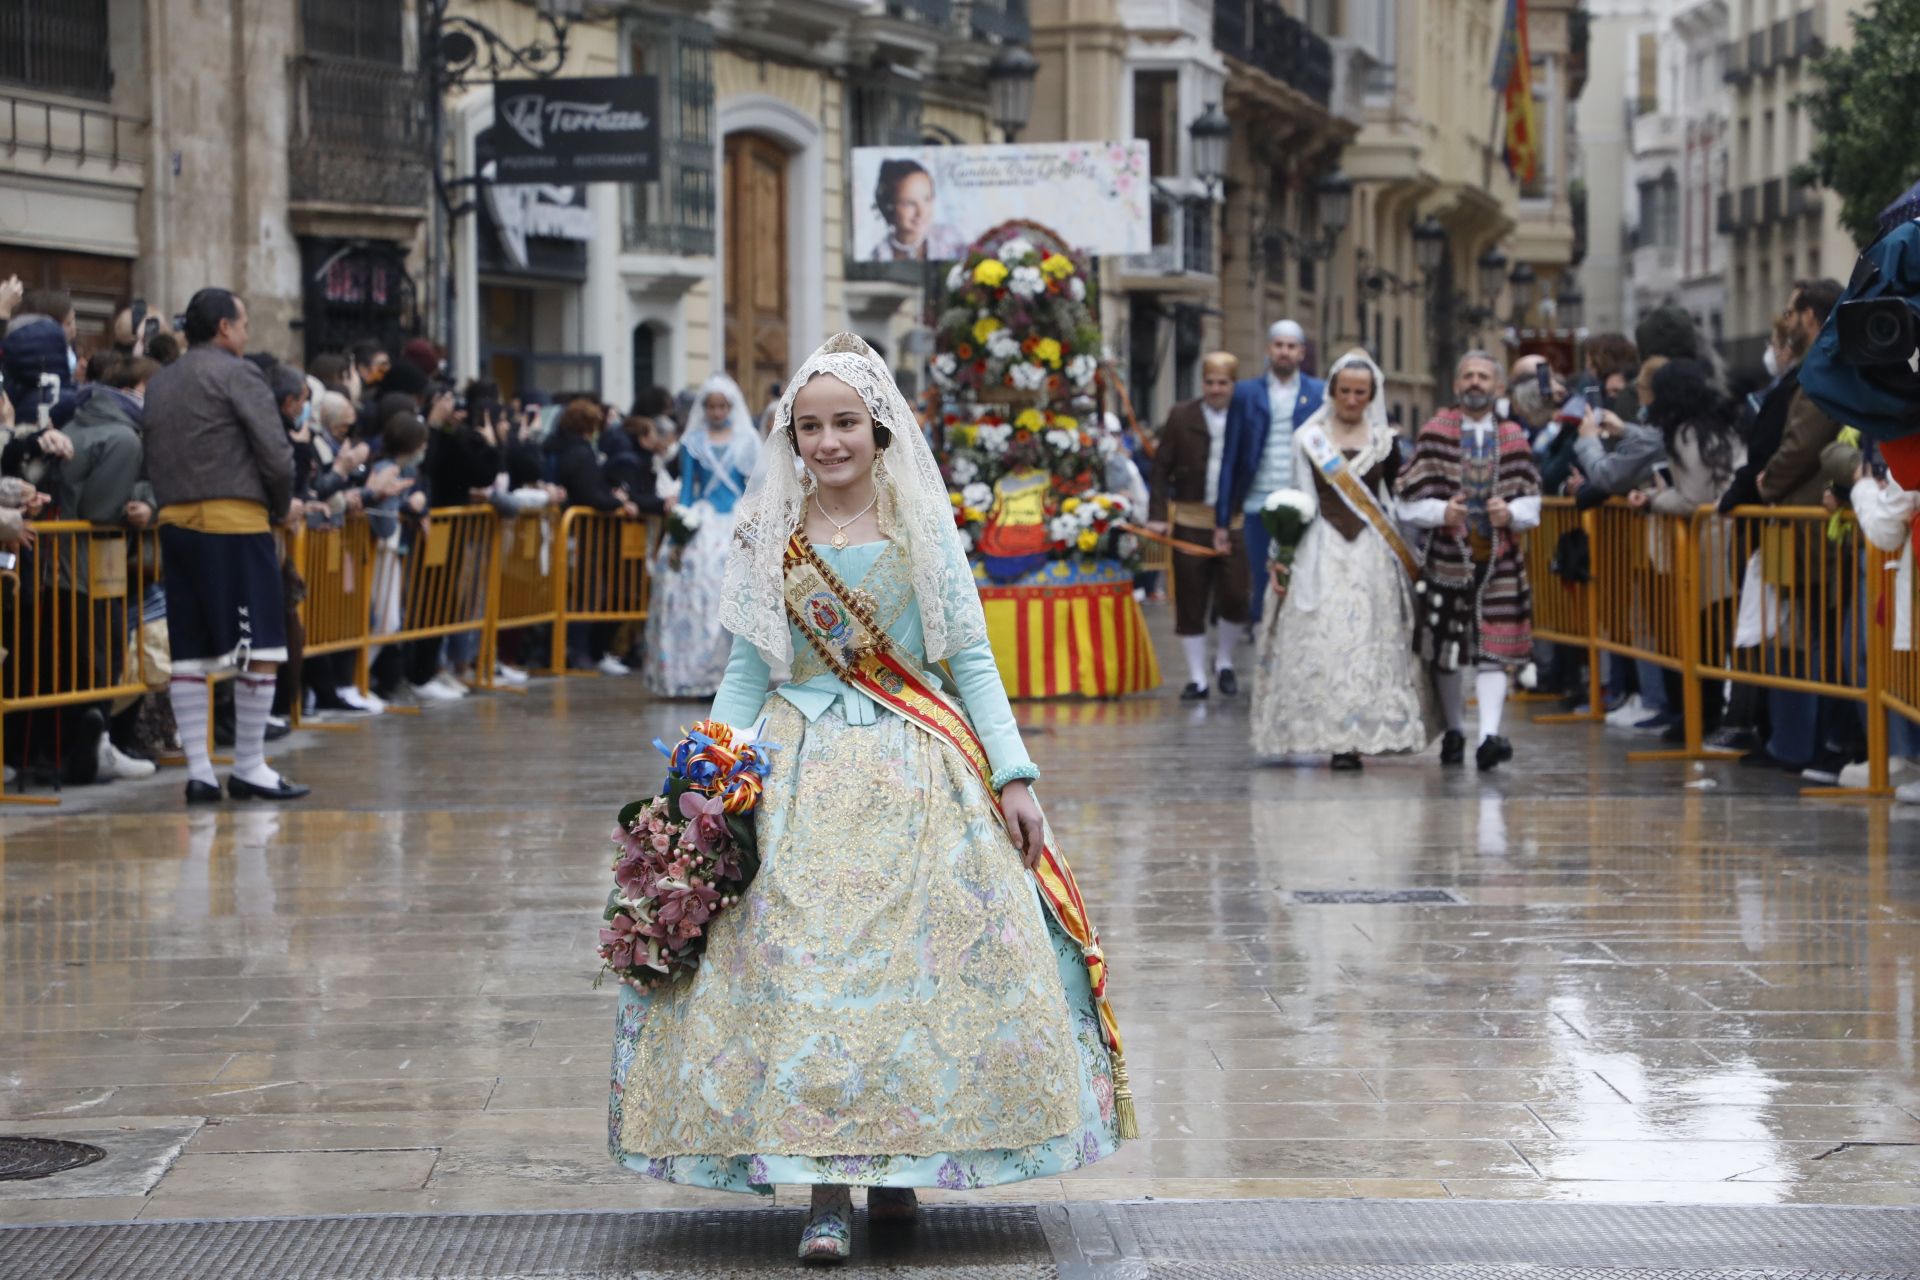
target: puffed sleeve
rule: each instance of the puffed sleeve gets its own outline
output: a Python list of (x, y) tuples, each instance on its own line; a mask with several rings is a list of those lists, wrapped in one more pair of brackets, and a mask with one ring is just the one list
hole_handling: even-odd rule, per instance
[(735, 636), (724, 676), (709, 713), (709, 717), (736, 729), (746, 729), (758, 719), (765, 703), (771, 672), (765, 658), (753, 644), (741, 637)]
[(988, 754), (992, 772), (991, 784), (996, 793), (1009, 782), (1017, 779), (1034, 780), (1040, 771), (1027, 754), (989, 644), (983, 641), (951, 655), (948, 664), (964, 706)]

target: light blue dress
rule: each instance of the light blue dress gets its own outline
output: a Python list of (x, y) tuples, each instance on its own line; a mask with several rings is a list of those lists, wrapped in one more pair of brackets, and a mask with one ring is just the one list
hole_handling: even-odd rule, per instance
[[(1052, 921), (977, 777), (952, 749), (832, 675), (796, 631), (793, 678), (769, 695), (769, 667), (753, 646), (737, 640), (711, 716), (742, 728), (767, 715), (766, 739), (778, 745), (756, 820), (762, 867), (740, 905), (715, 923), (702, 966), (691, 979), (649, 996), (620, 987), (609, 1112), (609, 1150), (622, 1166), (671, 1182), (770, 1195), (774, 1184), (980, 1187), (1057, 1174), (1100, 1160), (1117, 1149), (1112, 1074), (1085, 965), (1077, 947)], [(950, 657), (950, 681), (987, 748), (998, 783), (1034, 775), (989, 649), (984, 642)], [(838, 576), (873, 596), (880, 621), (908, 654), (925, 659), (906, 554), (889, 541), (818, 551)]]

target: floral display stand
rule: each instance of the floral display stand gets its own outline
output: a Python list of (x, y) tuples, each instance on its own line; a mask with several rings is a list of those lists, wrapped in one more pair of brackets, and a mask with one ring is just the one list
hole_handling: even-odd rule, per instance
[(942, 415), (943, 467), (961, 533), (972, 558), (999, 670), (1010, 698), (1117, 697), (1158, 687), (1159, 667), (1132, 585), (1141, 547), (1124, 525), (1143, 514), (1109, 481), (1119, 444), (1095, 418), (1074, 411), (1093, 402), (1103, 353), (1087, 263), (1044, 227), (1018, 221), (990, 231), (951, 270), (932, 372), (954, 408)]

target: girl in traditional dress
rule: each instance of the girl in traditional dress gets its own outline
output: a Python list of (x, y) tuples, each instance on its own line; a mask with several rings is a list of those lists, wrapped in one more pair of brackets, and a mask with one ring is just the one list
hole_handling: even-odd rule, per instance
[[(718, 615), (736, 639), (711, 718), (743, 729), (765, 718), (759, 736), (776, 747), (755, 818), (761, 869), (739, 904), (714, 923), (702, 965), (690, 979), (648, 995), (621, 988), (609, 1145), (622, 1165), (676, 1183), (766, 1194), (778, 1183), (814, 1186), (800, 1257), (835, 1262), (851, 1252), (851, 1185), (867, 1186), (870, 1222), (911, 1221), (915, 1186), (973, 1188), (1057, 1174), (1111, 1155), (1132, 1117), (1097, 939), (1028, 786), (1039, 772), (1025, 751), (995, 665), (976, 588), (935, 460), (884, 364), (858, 337), (831, 338), (787, 386), (735, 533)], [(789, 663), (791, 677), (769, 695), (770, 669)]]
[(720, 620), (722, 579), (736, 508), (761, 453), (761, 440), (739, 386), (725, 374), (715, 374), (701, 388), (694, 421), (680, 442), (680, 490), (676, 509), (690, 514), (696, 529), (685, 546), (664, 538), (654, 564), (654, 585), (648, 612), (645, 682), (650, 692), (667, 697), (706, 697), (714, 694), (726, 669), (729, 640)]
[(1382, 372), (1363, 351), (1355, 350), (1333, 364), (1324, 403), (1294, 434), (1293, 476), (1312, 478), (1301, 487), (1316, 507), (1287, 576), (1275, 575), (1273, 590), (1284, 595), (1280, 609), (1270, 611), (1260, 635), (1251, 716), (1252, 746), (1259, 756), (1330, 753), (1334, 770), (1358, 771), (1363, 755), (1424, 751), (1439, 732), (1431, 682), (1413, 650), (1412, 574), (1418, 570), (1399, 532), (1393, 490), (1398, 457), (1394, 432), (1387, 423)]

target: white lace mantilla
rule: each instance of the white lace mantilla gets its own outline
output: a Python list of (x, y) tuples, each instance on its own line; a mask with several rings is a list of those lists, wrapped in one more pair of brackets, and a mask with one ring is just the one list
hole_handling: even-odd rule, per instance
[(986, 639), (985, 620), (970, 567), (953, 521), (952, 507), (941, 473), (914, 414), (880, 357), (858, 335), (843, 333), (830, 338), (789, 381), (742, 504), (726, 566), (720, 616), (724, 628), (752, 643), (773, 665), (789, 662), (793, 654), (784, 600), (784, 548), (791, 535), (802, 527), (807, 498), (790, 435), (795, 394), (815, 376), (833, 376), (858, 392), (876, 424), (890, 430), (893, 441), (875, 465), (879, 521), (884, 533), (907, 544), (914, 594), (920, 608), (929, 664)]

